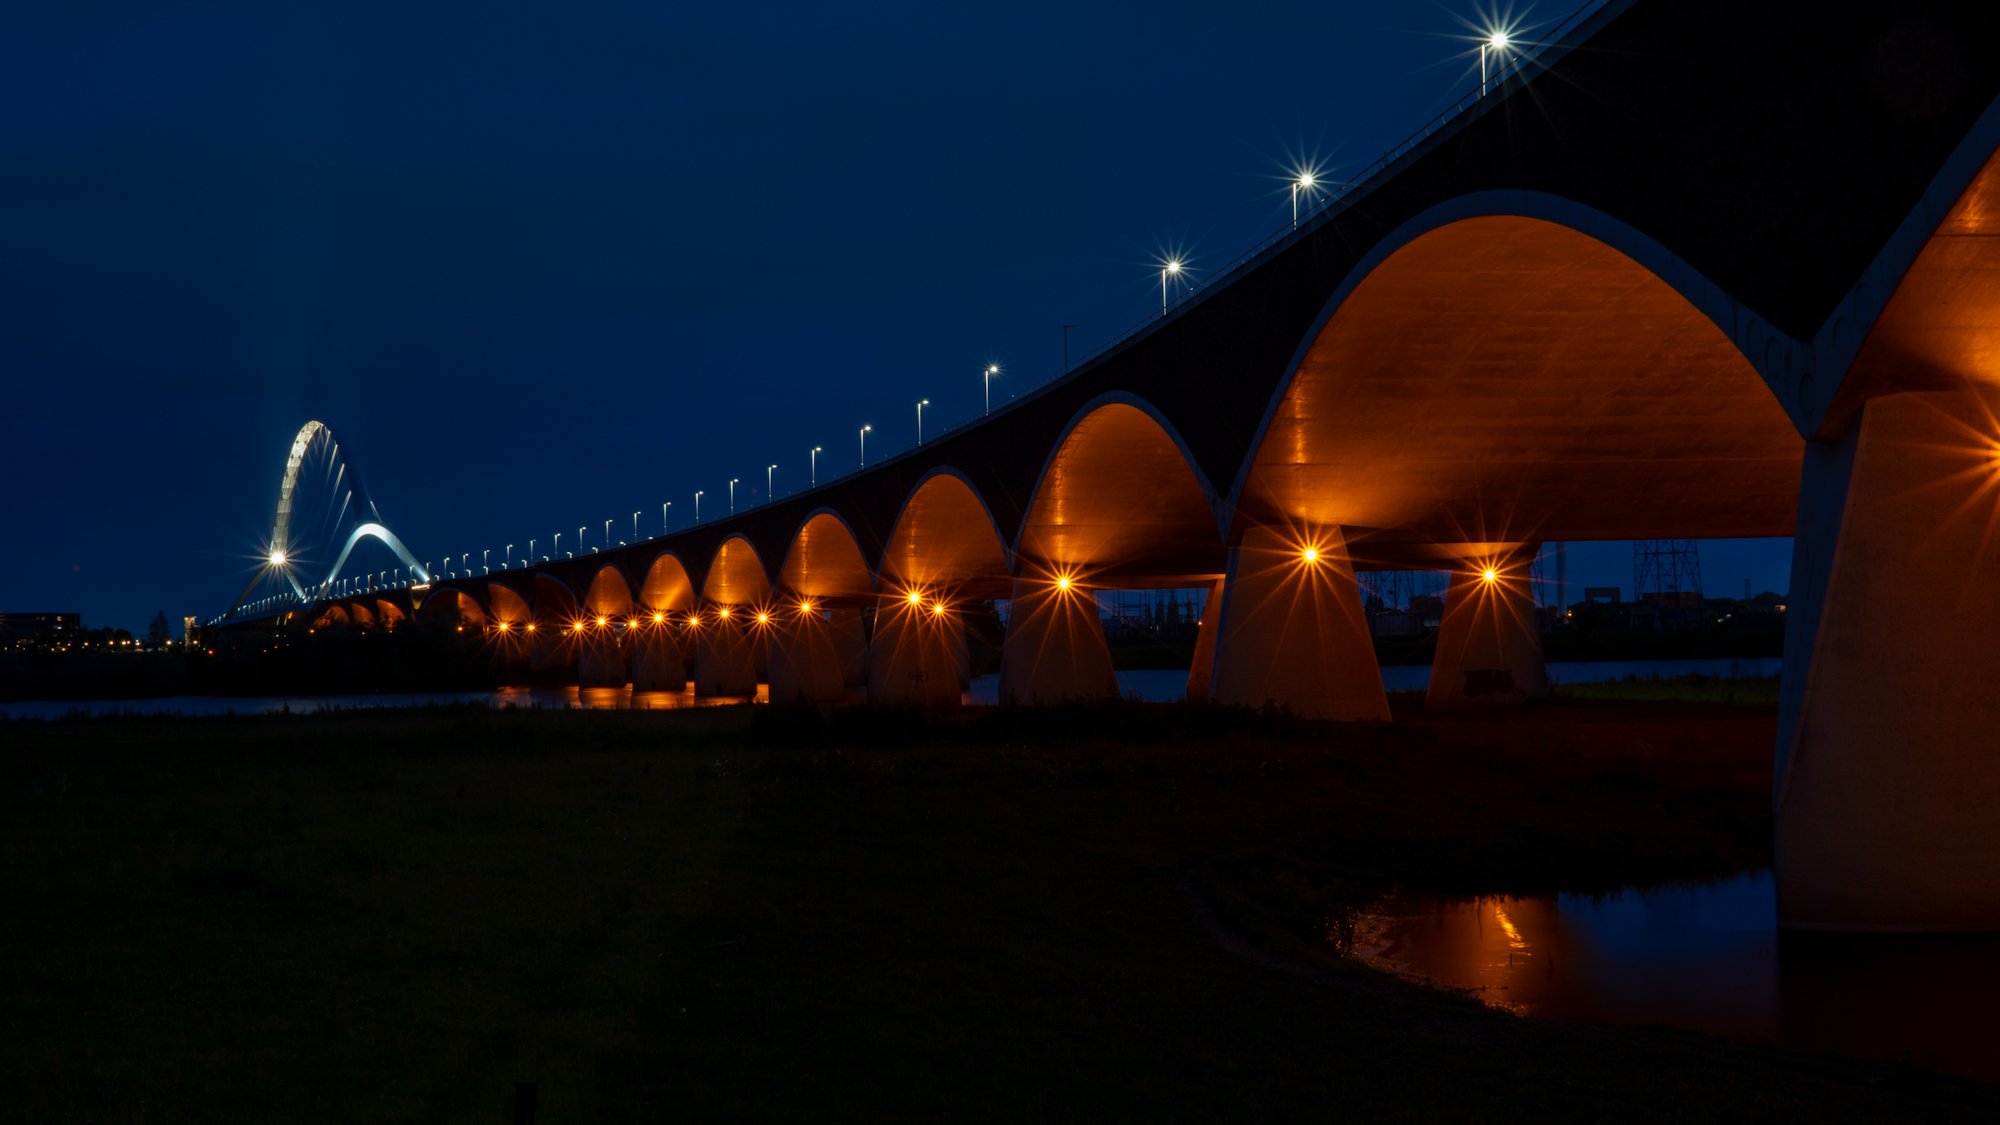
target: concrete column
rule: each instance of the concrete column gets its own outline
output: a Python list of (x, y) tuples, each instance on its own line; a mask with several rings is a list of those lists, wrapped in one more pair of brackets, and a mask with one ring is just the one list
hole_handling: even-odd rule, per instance
[(631, 662), (632, 683), (634, 691), (665, 691), (678, 693), (687, 687), (685, 658), (671, 624), (644, 622), (641, 626), (633, 647)]
[(625, 658), (620, 649), (618, 635), (610, 625), (598, 625), (591, 623), (575, 636), (578, 685), (585, 687), (623, 687), (628, 681)]
[(999, 696), (1001, 703), (1031, 705), (1116, 696), (1117, 686), (1095, 594), (1078, 584), (1061, 585), (1041, 575), (1015, 579), (1003, 647)]
[(746, 637), (740, 611), (723, 618), (718, 612), (703, 613), (695, 630), (695, 694), (702, 697), (725, 696), (753, 696), (758, 685), (755, 656)]
[(1432, 710), (1467, 707), (1519, 704), (1548, 694), (1548, 679), (1531, 583), (1535, 547), (1525, 546), (1493, 558), (1467, 558), (1451, 571), (1425, 705)]
[(876, 611), (874, 636), (868, 650), (868, 698), (871, 703), (933, 706), (959, 704), (963, 698), (958, 682), (959, 651), (963, 648), (963, 625), (956, 613), (933, 614), (929, 603), (913, 605), (901, 598), (885, 597)]
[(860, 609), (833, 609), (827, 613), (828, 630), (841, 664), (844, 683), (850, 687), (866, 687), (868, 680), (867, 638)]
[(1215, 580), (1208, 592), (1199, 622), (1196, 643), (1191, 663), (1185, 697), (1191, 703), (1207, 702), (1210, 694), (1216, 646), (1224, 586), (1224, 580)]
[(540, 673), (560, 668), (566, 669), (571, 666), (571, 654), (568, 649), (567, 626), (537, 621), (527, 643), (529, 668), (531, 672)]
[(1837, 443), (1808, 443), (1790, 593), (1776, 779), (1776, 869), (1780, 923), (1786, 927), (1859, 930), (2000, 930), (2000, 660), (2000, 426), (2000, 391), (1908, 393), (1869, 401), (1848, 434)]
[(792, 613), (774, 618), (770, 630), (769, 671), (769, 699), (771, 703), (820, 702), (841, 702), (848, 698), (842, 659), (833, 628), (822, 612)]
[(1360, 593), (1339, 529), (1283, 529), (1252, 525), (1229, 554), (1210, 691), (1215, 702), (1259, 706), (1273, 701), (1309, 718), (1341, 720), (1387, 720), (1389, 711)]

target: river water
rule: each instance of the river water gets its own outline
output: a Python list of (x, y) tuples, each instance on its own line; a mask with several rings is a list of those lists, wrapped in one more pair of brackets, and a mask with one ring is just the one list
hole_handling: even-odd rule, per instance
[[(187, 696), (126, 700), (0, 702), (0, 719), (57, 719), (75, 715), (133, 714), (140, 715), (180, 714), (189, 716), (311, 713), (323, 710), (481, 703), (497, 708), (668, 709), (764, 701), (764, 687), (753, 697), (696, 698), (688, 688), (680, 692), (634, 692), (627, 688), (551, 687), (510, 687), (487, 692), (246, 697)], [(1782, 666), (1781, 658), (1551, 663), (1548, 667), (1553, 683), (1569, 684), (1698, 675), (1719, 678), (1759, 678), (1777, 676)], [(1186, 671), (1124, 671), (1117, 673), (1121, 693), (1148, 702), (1175, 702), (1185, 695)], [(1386, 666), (1382, 670), (1386, 691), (1423, 691), (1428, 684), (1429, 666)], [(963, 696), (968, 704), (997, 704), (998, 676), (977, 677)]]
[(1799, 1049), (1914, 1065), (1991, 1082), (2000, 1080), (2000, 982), (2000, 936), (1779, 934), (1772, 874), (1764, 871), (1706, 885), (1628, 890), (1600, 898), (1569, 895), (1452, 900), (1393, 895), (1357, 913), (1352, 953), (1378, 968), (1468, 991), (1493, 1006), (1536, 1017), (1622, 1024), (1662, 1024)]

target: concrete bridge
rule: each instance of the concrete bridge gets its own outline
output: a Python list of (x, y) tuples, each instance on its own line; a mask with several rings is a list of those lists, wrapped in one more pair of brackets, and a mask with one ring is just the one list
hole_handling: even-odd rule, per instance
[(1608, 5), (1447, 126), (1141, 334), (984, 421), (816, 490), (627, 549), (326, 605), (322, 619), (376, 620), (426, 612), (460, 616), (587, 680), (680, 687), (682, 652), (692, 652), (698, 692), (740, 694), (767, 672), (773, 698), (837, 699), (858, 681), (877, 699), (955, 703), (963, 659), (962, 607), (977, 599), (1011, 599), (1001, 692), (1023, 703), (1111, 692), (1112, 668), (1091, 590), (1210, 586), (1189, 696), (1353, 721), (1388, 717), (1354, 569), (1451, 569), (1431, 705), (1525, 698), (1547, 685), (1523, 565), (1541, 540), (1796, 536), (1775, 799), (1781, 915), (1794, 928), (2000, 929), (2000, 298), (2000, 5), (1636, 0)]

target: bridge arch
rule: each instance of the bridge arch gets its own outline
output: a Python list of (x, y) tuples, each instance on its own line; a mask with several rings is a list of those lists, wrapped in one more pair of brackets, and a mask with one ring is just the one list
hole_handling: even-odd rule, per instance
[(583, 608), (590, 615), (624, 618), (633, 614), (635, 601), (628, 583), (622, 571), (614, 564), (605, 564), (593, 577), (584, 597)]
[(1088, 576), (1093, 585), (1205, 583), (1222, 574), (1225, 552), (1219, 500), (1176, 428), (1150, 401), (1127, 392), (1106, 392), (1079, 408), (1050, 452), (1038, 477), (1015, 538), (1015, 563)]
[(720, 544), (706, 571), (702, 587), (702, 600), (721, 605), (762, 605), (768, 603), (771, 595), (771, 585), (764, 565), (753, 544), (743, 534), (732, 534)]
[(696, 603), (696, 594), (688, 571), (681, 557), (671, 549), (659, 553), (648, 566), (640, 583), (639, 602), (642, 607), (655, 612), (676, 612), (692, 609)]
[(873, 600), (876, 579), (848, 522), (832, 508), (820, 507), (807, 516), (793, 536), (779, 571), (778, 587), (820, 601), (831, 599)]
[(1651, 239), (1605, 215), (1538, 193), (1495, 192), (1466, 197), (1428, 211), (1387, 238), (1341, 283), (1276, 392), (1233, 488), (1236, 523), (1343, 527), (1359, 563), (1416, 565), (1430, 544), (1578, 539), (1789, 535), (1793, 526), (1804, 439), (1743, 344), (1754, 338), (1720, 290)]
[(545, 629), (553, 627), (567, 628), (582, 617), (581, 603), (572, 588), (560, 579), (546, 573), (535, 573), (533, 616)]
[(942, 466), (929, 471), (911, 491), (898, 512), (877, 569), (883, 590), (948, 588), (967, 598), (1007, 598), (1011, 589), (1010, 552), (988, 504), (969, 478), (955, 468)]
[(446, 587), (432, 590), (417, 609), (418, 620), (445, 625), (484, 627), (490, 617), (485, 609), (472, 594), (464, 590)]

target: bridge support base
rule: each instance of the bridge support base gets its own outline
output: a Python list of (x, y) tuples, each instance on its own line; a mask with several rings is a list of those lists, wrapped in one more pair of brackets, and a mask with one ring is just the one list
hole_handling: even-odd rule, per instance
[(876, 613), (874, 638), (868, 649), (868, 699), (870, 703), (930, 706), (957, 705), (964, 699), (958, 682), (961, 653), (964, 649), (963, 625), (956, 613), (933, 614), (927, 605), (912, 605), (900, 598), (885, 598)]
[(631, 657), (632, 686), (634, 691), (662, 691), (678, 693), (686, 689), (688, 683), (685, 658), (670, 624), (643, 623)]
[(695, 695), (702, 697), (729, 696), (754, 696), (758, 685), (756, 660), (737, 617), (723, 618), (708, 613), (702, 617), (695, 639)]
[(623, 687), (628, 681), (625, 657), (619, 646), (619, 638), (611, 627), (591, 625), (578, 637), (577, 669), (578, 685), (584, 687)]
[(868, 682), (868, 645), (864, 623), (860, 609), (834, 609), (827, 612), (828, 631), (839, 659), (844, 683), (849, 687), (865, 688)]
[(1516, 705), (1548, 693), (1548, 679), (1532, 588), (1531, 569), (1537, 548), (1525, 546), (1498, 557), (1467, 558), (1451, 571), (1426, 699), (1426, 708), (1434, 710), (1468, 707)]
[(1185, 695), (1186, 702), (1200, 703), (1209, 701), (1224, 586), (1223, 580), (1216, 580), (1210, 587), (1198, 622), (1196, 643), (1193, 653)]
[(1211, 697), (1218, 703), (1260, 706), (1270, 701), (1308, 718), (1338, 720), (1387, 720), (1389, 710), (1358, 587), (1339, 529), (1282, 529), (1253, 524), (1230, 552), (1217, 638)]
[(2000, 416), (2000, 391), (1909, 393), (1871, 400), (1841, 442), (1809, 444), (1806, 454), (1789, 605), (1776, 781), (1775, 859), (1780, 924), (1792, 928), (1894, 931), (2000, 930), (2000, 695), (2000, 538), (2000, 468), (1992, 419)]
[(1001, 703), (1031, 705), (1116, 696), (1117, 685), (1095, 595), (1077, 584), (1063, 590), (1042, 577), (1015, 580), (1003, 648), (999, 696)]
[(769, 654), (769, 701), (773, 703), (812, 703), (845, 701), (848, 694), (842, 661), (834, 631), (826, 617), (819, 613), (794, 614), (772, 624)]

